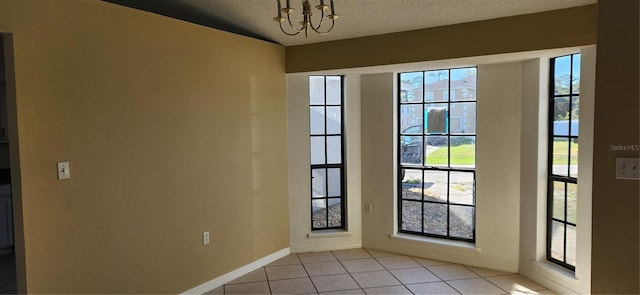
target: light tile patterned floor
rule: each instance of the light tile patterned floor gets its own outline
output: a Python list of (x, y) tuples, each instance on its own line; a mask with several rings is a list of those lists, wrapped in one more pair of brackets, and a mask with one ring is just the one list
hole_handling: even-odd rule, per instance
[(346, 250), (292, 254), (205, 294), (384, 294), (554, 294), (541, 286), (517, 274), (494, 270), (396, 254), (387, 252), (365, 249)]

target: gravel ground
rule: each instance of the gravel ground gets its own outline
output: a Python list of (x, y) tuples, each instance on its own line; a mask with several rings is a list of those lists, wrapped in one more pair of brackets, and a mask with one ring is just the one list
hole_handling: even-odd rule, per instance
[[(336, 227), (341, 225), (341, 204), (336, 204), (329, 207), (329, 227)], [(313, 219), (313, 228), (320, 228), (327, 227), (326, 216), (326, 210), (317, 210), (313, 214), (312, 221)]]
[[(446, 235), (447, 221), (447, 206), (444, 204), (437, 204), (425, 203), (424, 221), (421, 219), (422, 207), (419, 202), (404, 201), (402, 210), (405, 217), (401, 228), (405, 230), (422, 232), (422, 222), (426, 233), (442, 235)], [(457, 206), (452, 206), (449, 217), (450, 227), (450, 236), (465, 238), (469, 239), (473, 238), (473, 213), (467, 207)], [(422, 196), (419, 188), (408, 188), (403, 191), (403, 199), (407, 199), (420, 200)], [(440, 202), (444, 201), (425, 189), (424, 199), (428, 201), (436, 201)]]
[[(401, 228), (405, 230), (421, 232), (423, 222), (426, 233), (442, 235), (447, 235), (447, 206), (443, 204), (435, 204), (425, 203), (425, 211), (424, 222), (421, 217), (422, 210), (420, 202), (408, 202), (404, 201), (402, 207), (404, 219)], [(473, 238), (473, 213), (465, 207), (459, 206), (452, 206), (449, 217), (450, 227), (450, 235), (454, 237), (458, 237), (470, 239)], [(329, 206), (329, 227), (340, 226), (341, 219), (340, 216), (341, 209), (340, 204)], [(317, 210), (313, 215), (313, 228), (319, 228), (327, 227), (325, 210)], [(419, 188), (408, 188), (403, 191), (403, 199), (421, 200), (422, 195)], [(425, 189), (424, 199), (427, 201), (436, 201), (441, 202), (444, 200), (437, 198), (434, 194)]]

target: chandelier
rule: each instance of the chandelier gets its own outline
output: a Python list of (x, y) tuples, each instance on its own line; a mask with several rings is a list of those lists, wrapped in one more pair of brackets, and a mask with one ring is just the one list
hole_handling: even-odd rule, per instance
[[(282, 8), (281, 0), (277, 0), (278, 6), (278, 16), (273, 18), (279, 25), (282, 32), (287, 35), (292, 36), (298, 35), (299, 33), (304, 32), (306, 38), (310, 29), (321, 35), (327, 34), (333, 29), (336, 19), (338, 19), (339, 15), (335, 14), (334, 1), (330, 0), (331, 5), (326, 5), (324, 0), (320, 0), (320, 4), (314, 7), (320, 11), (321, 15), (319, 22), (315, 27), (312, 21), (312, 12), (311, 5), (308, 0), (302, 0), (303, 12), (302, 10), (303, 20), (299, 22), (300, 26), (294, 26), (290, 15), (296, 10), (290, 6), (290, 0), (286, 0), (286, 7)], [(325, 30), (321, 29), (325, 19), (325, 10), (329, 9), (330, 6), (332, 13), (326, 16), (327, 19), (331, 20), (331, 25)], [(285, 21), (288, 23), (288, 27), (282, 25)], [(286, 18), (282, 15), (286, 13)]]

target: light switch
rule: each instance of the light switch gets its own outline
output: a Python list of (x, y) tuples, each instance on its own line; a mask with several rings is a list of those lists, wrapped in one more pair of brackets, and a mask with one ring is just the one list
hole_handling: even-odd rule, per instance
[(59, 180), (68, 179), (70, 178), (70, 173), (69, 162), (67, 161), (57, 162), (58, 174), (58, 178)]
[(640, 162), (640, 158), (616, 158), (616, 179), (636, 180), (640, 180), (640, 168), (639, 166)]

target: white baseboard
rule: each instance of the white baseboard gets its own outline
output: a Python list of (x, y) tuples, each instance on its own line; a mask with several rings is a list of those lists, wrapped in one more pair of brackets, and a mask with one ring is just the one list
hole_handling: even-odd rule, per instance
[(531, 263), (520, 268), (520, 274), (558, 294), (579, 294), (578, 292), (580, 281), (576, 279), (571, 272), (560, 267), (545, 261), (531, 261)]
[(209, 291), (219, 287), (229, 282), (253, 271), (286, 256), (290, 254), (290, 248), (285, 248), (246, 265), (236, 269), (219, 277), (213, 279), (200, 285), (193, 288), (182, 293), (183, 294), (202, 294)]

